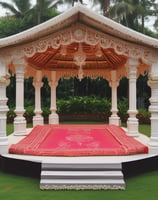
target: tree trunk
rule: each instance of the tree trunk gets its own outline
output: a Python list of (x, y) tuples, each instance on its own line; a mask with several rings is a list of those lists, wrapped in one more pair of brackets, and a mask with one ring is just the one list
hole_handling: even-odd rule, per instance
[(39, 0), (37, 0), (37, 24), (40, 24), (41, 22), (41, 1)]

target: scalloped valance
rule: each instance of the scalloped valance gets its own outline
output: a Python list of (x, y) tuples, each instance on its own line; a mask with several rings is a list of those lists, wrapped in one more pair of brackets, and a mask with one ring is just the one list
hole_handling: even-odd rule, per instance
[(68, 45), (74, 42), (80, 43), (83, 42), (89, 45), (93, 46), (98, 45), (104, 49), (110, 48), (114, 49), (117, 54), (122, 55), (133, 58), (140, 58), (144, 61), (148, 62), (149, 63), (151, 61), (152, 57), (150, 49), (148, 48), (133, 44), (131, 44), (118, 38), (115, 38), (107, 34), (99, 32), (86, 26), (79, 24), (78, 24), (73, 25), (73, 26), (61, 31), (57, 33), (54, 33), (44, 38), (35, 41), (28, 44), (23, 45), (22, 50), (25, 56), (28, 57), (32, 57), (36, 52), (40, 53), (45, 52), (50, 46), (54, 49), (58, 49), (62, 45)]

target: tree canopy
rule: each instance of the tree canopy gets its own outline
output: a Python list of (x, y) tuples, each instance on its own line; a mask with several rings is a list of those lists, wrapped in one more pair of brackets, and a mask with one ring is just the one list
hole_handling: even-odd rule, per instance
[[(4, 37), (24, 30), (31, 27), (41, 23), (59, 14), (58, 8), (60, 8), (60, 5), (63, 5), (73, 6), (77, 0), (36, 0), (36, 4), (34, 6), (31, 4), (31, 0), (11, 0), (11, 3), (7, 3), (3, 1), (0, 1), (0, 5), (5, 9), (11, 13), (10, 15), (2, 18), (0, 18), (0, 26), (1, 30), (0, 33), (0, 37)], [(128, 27), (153, 37), (157, 37), (156, 31), (155, 33), (147, 27), (145, 27), (145, 22), (152, 18), (151, 17), (155, 16), (154, 20), (155, 30), (158, 31), (157, 24), (158, 26), (158, 2), (155, 0), (97, 0), (80, 0), (81, 3), (86, 4), (86, 7), (90, 5), (95, 8), (98, 4), (103, 15), (112, 19)]]

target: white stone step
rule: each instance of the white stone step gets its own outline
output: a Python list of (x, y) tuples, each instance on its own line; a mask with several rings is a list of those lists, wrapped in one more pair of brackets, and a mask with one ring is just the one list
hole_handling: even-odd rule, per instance
[(85, 180), (77, 179), (65, 179), (67, 180), (59, 179), (43, 179), (42, 178), (41, 183), (54, 184), (84, 184), (82, 183), (87, 184), (97, 184), (95, 183), (102, 184), (108, 184), (106, 183), (111, 184), (124, 184), (124, 181), (119, 179), (117, 180), (111, 179), (113, 180), (109, 179), (93, 179), (95, 180), (89, 179), (83, 179)]
[(76, 163), (65, 163), (43, 162), (42, 165), (41, 177), (40, 186), (41, 189), (76, 189), (74, 190), (83, 189), (125, 189), (125, 184), (122, 171), (122, 167), (121, 163), (80, 163), (82, 162)]
[(121, 171), (42, 171), (41, 174), (41, 178), (44, 179), (70, 179), (68, 178), (75, 179), (87, 179), (85, 178), (94, 179), (98, 179), (96, 178), (103, 179), (123, 179), (123, 175)]
[(61, 189), (59, 190), (66, 189), (72, 189), (76, 190), (91, 189), (95, 190), (102, 189), (125, 189), (125, 184), (124, 180), (118, 179), (120, 180), (116, 180), (106, 179), (107, 180), (99, 179), (87, 179), (83, 180), (79, 179), (67, 179), (63, 180), (55, 179), (47, 179), (45, 180), (41, 180), (40, 185), (40, 189)]
[(50, 170), (54, 169), (61, 170), (65, 169), (74, 170), (80, 169), (81, 171), (81, 169), (86, 170), (86, 169), (91, 170), (91, 169), (94, 170), (111, 170), (122, 169), (122, 167), (121, 163), (51, 163), (43, 162), (42, 164), (42, 168), (43, 170), (47, 170), (51, 169)]

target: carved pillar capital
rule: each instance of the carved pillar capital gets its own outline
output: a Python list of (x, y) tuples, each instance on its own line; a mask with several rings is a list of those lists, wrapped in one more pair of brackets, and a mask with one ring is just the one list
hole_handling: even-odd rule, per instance
[(115, 70), (111, 70), (110, 74), (111, 72), (111, 76), (109, 82), (109, 86), (112, 87), (118, 87), (119, 85), (119, 81), (117, 77), (117, 71)]
[(127, 61), (126, 65), (127, 67), (127, 75), (130, 80), (132, 79), (136, 79), (137, 75), (137, 69), (139, 64), (138, 59), (133, 58), (129, 58)]
[(42, 86), (43, 88), (43, 82), (41, 81), (37, 81), (35, 80), (33, 81), (33, 85), (35, 88), (39, 88), (39, 90)]
[(58, 80), (56, 75), (56, 71), (52, 71), (49, 79), (49, 86), (52, 88), (56, 88), (58, 85)]
[(3, 85), (8, 86), (10, 83), (10, 75), (8, 73), (5, 75), (0, 75), (0, 85)]
[(10, 76), (8, 72), (8, 69), (7, 68), (9, 63), (9, 59), (6, 58), (9, 58), (5, 56), (5, 57), (0, 56), (0, 83), (1, 85), (5, 84), (3, 85), (8, 86), (10, 82)]
[(58, 81), (51, 81), (53, 80), (49, 81), (49, 86), (52, 88), (56, 88), (58, 85)]

